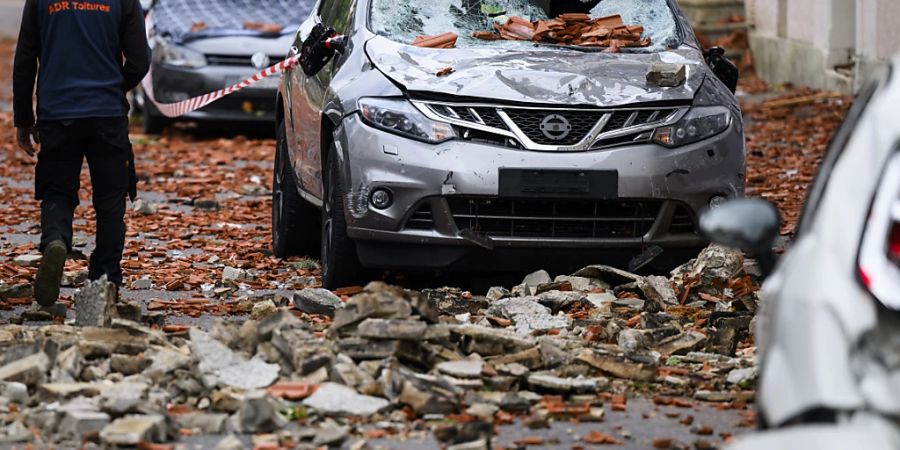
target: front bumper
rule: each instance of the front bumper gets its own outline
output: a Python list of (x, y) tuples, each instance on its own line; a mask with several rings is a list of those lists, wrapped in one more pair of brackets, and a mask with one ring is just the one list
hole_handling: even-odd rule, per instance
[[(213, 92), (236, 83), (258, 72), (251, 67), (212, 65), (194, 69), (175, 67), (155, 62), (152, 70), (154, 93), (159, 103), (173, 103)], [(275, 121), (276, 100), (278, 77), (270, 77), (253, 86), (248, 87), (227, 96), (199, 110), (187, 114), (181, 119), (196, 120), (271, 122)]]
[[(546, 266), (549, 254), (576, 265), (631, 257), (652, 245), (660, 245), (668, 254), (690, 253), (707, 244), (695, 226), (697, 214), (716, 196), (734, 197), (742, 195), (744, 183), (744, 138), (736, 125), (716, 137), (681, 148), (669, 149), (649, 143), (587, 152), (537, 152), (459, 140), (433, 145), (403, 138), (366, 126), (356, 114), (347, 117), (338, 131), (340, 156), (344, 163), (344, 186), (349, 186), (347, 208), (348, 235), (356, 241), (361, 262), (366, 266), (429, 269), (494, 267), (501, 259), (505, 268), (518, 270)], [(576, 223), (541, 217), (531, 223), (527, 217), (513, 217), (515, 208), (522, 209), (523, 202), (514, 203), (498, 198), (498, 169), (618, 170), (618, 200), (579, 199), (573, 202), (595, 208), (601, 217), (608, 209), (623, 213), (589, 230)], [(510, 208), (500, 213), (493, 209), (488, 234), (479, 230), (486, 217), (472, 217), (472, 205), (487, 200), (501, 205), (494, 208)], [(382, 211), (371, 206), (370, 194), (377, 189), (388, 189), (394, 202)], [(621, 225), (623, 220), (632, 220), (627, 211), (641, 211), (642, 223)], [(510, 221), (510, 232), (502, 231), (504, 220)], [(567, 209), (573, 201), (563, 200)]]

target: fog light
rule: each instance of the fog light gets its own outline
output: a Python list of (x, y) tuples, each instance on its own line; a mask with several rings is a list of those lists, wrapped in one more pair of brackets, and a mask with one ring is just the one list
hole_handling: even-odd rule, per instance
[(392, 197), (389, 191), (384, 189), (377, 189), (373, 191), (370, 197), (370, 201), (373, 206), (378, 209), (385, 209), (389, 207), (392, 203)]
[(714, 209), (720, 206), (726, 202), (727, 198), (723, 196), (715, 196), (710, 199), (709, 204), (710, 209)]

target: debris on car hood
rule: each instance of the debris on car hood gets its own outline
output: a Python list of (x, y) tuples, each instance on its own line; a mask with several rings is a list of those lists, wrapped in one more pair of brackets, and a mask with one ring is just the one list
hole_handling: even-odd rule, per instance
[[(177, 434), (221, 434), (225, 429), (241, 433), (289, 433), (293, 442), (341, 441), (373, 429), (409, 430), (430, 421), (439, 440), (451, 439), (440, 424), (471, 422), (465, 415), (480, 417), (488, 431), (472, 439), (490, 439), (492, 426), (521, 418), (599, 421), (606, 403), (616, 410), (627, 409), (624, 395), (639, 389), (656, 393), (654, 403), (691, 406), (697, 400), (721, 402), (723, 407), (741, 408), (752, 395), (757, 374), (749, 329), (756, 296), (736, 286), (748, 282), (742, 254), (714, 246), (667, 277), (637, 275), (607, 266), (589, 266), (572, 275), (553, 278), (541, 270), (510, 289), (495, 287), (484, 297), (450, 288), (412, 291), (378, 282), (345, 292), (331, 318), (308, 314), (296, 295), (294, 308), (270, 308), (256, 320), (218, 322), (208, 331), (185, 327), (154, 329), (135, 321), (113, 318), (108, 328), (57, 325), (42, 327), (7, 326), (0, 334), (0, 405), (7, 411), (0, 435), (9, 435), (20, 428), (39, 427), (43, 443), (80, 443), (84, 431), (94, 432), (94, 439), (107, 446), (165, 442)], [(353, 418), (353, 430), (334, 430), (332, 418)], [(290, 420), (301, 426), (285, 428)]]
[(452, 32), (448, 32), (437, 35), (429, 36), (418, 36), (412, 43), (413, 46), (431, 48), (453, 48), (458, 38), (457, 34)]
[[(489, 98), (498, 101), (567, 105), (586, 105), (605, 107), (656, 101), (691, 101), (705, 78), (702, 68), (702, 56), (697, 50), (686, 47), (658, 53), (625, 53), (613, 54), (562, 49), (554, 47), (529, 49), (455, 48), (437, 51), (433, 49), (401, 44), (377, 35), (366, 43), (366, 51), (373, 64), (390, 79), (409, 90), (474, 98)], [(681, 64), (685, 66), (685, 82), (678, 87), (662, 87), (647, 84), (647, 75), (653, 65), (659, 63)], [(454, 73), (436, 80), (434, 75), (446, 67), (454, 67)]]
[(620, 15), (615, 15), (593, 19), (588, 14), (563, 14), (554, 19), (532, 22), (517, 16), (509, 17), (505, 24), (493, 24), (497, 33), (485, 32), (473, 32), (473, 37), (489, 40), (527, 40), (564, 45), (595, 47), (606, 47), (611, 52), (618, 52), (621, 47), (648, 47), (651, 43), (650, 38), (641, 38), (645, 28), (640, 25), (626, 25)]

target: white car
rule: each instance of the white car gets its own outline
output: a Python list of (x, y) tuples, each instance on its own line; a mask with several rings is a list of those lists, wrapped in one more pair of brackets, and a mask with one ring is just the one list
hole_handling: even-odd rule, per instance
[[(701, 228), (712, 240), (757, 254), (764, 268), (775, 269), (763, 285), (761, 310), (756, 332), (761, 373), (756, 399), (762, 431), (738, 441), (734, 449), (900, 449), (900, 122), (897, 118), (900, 101), (900, 74), (887, 70), (863, 89), (827, 153), (808, 196), (795, 239), (787, 255), (776, 263), (771, 248), (778, 231), (778, 215), (773, 205), (761, 200), (736, 200), (709, 212), (701, 220)], [(900, 59), (893, 60), (892, 68), (900, 68)]]

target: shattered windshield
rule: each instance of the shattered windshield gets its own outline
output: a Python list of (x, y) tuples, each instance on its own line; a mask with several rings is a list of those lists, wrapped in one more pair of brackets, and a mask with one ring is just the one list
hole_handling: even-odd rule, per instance
[(370, 15), (370, 26), (373, 32), (399, 42), (426, 47), (448, 48), (455, 47), (496, 47), (525, 46), (539, 43), (618, 51), (627, 47), (632, 51), (660, 51), (680, 45), (675, 16), (665, 0), (423, 0), (416, 2), (398, 2), (394, 0), (373, 0)]
[(153, 23), (157, 33), (167, 36), (175, 41), (185, 41), (203, 37), (241, 35), (279, 35), (293, 32), (308, 15), (315, 1), (309, 0), (157, 0), (152, 10)]

